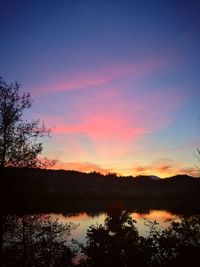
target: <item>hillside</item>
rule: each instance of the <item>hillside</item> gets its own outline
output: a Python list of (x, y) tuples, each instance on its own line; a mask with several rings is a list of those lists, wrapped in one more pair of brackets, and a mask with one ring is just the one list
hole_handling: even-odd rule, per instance
[(179, 175), (164, 179), (153, 179), (147, 176), (130, 177), (119, 177), (114, 174), (102, 175), (98, 173), (83, 173), (75, 171), (52, 170), (30, 169), (4, 169), (1, 175), (1, 208), (10, 209), (21, 206), (34, 207), (46, 205), (50, 206), (50, 204), (56, 206), (74, 200), (105, 200), (116, 199), (129, 200), (141, 203), (153, 203), (157, 205), (163, 203), (172, 205), (197, 206), (200, 199), (200, 179), (191, 177), (186, 175)]

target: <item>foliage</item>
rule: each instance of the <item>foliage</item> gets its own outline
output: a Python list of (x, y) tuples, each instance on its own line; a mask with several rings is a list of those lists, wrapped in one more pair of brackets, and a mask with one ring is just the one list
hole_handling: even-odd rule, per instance
[(164, 230), (159, 230), (157, 222), (145, 221), (149, 234), (145, 237), (140, 235), (135, 225), (136, 223), (128, 212), (118, 207), (109, 209), (108, 214), (103, 225), (91, 225), (88, 230), (85, 244), (79, 244), (80, 251), (70, 248), (68, 244), (70, 232), (75, 226), (71, 224), (61, 224), (57, 221), (53, 221), (47, 216), (41, 215), (1, 216), (1, 222), (3, 233), (3, 258), (5, 267), (10, 266), (74, 266), (73, 262), (74, 256), (79, 257), (81, 251), (82, 255), (78, 267), (98, 267), (102, 266), (109, 267), (114, 266), (121, 267), (144, 266), (157, 267), (162, 266), (166, 267), (185, 266), (197, 267), (200, 253), (200, 216), (184, 217), (172, 222), (170, 226)]
[(114, 209), (114, 211), (110, 211), (110, 216), (107, 217), (104, 225), (90, 226), (87, 232), (87, 241), (86, 245), (80, 245), (81, 247), (82, 253), (86, 255), (85, 259), (82, 259), (80, 265), (83, 266), (137, 266), (147, 266), (148, 261), (151, 251), (148, 247), (146, 240), (141, 236), (139, 236), (138, 232), (135, 226), (135, 222), (127, 211), (123, 210), (122, 211)]
[(169, 228), (163, 231), (159, 239), (159, 243), (160, 253), (162, 253), (162, 266), (199, 266), (200, 244), (200, 216), (194, 216), (190, 217), (182, 217), (180, 222), (172, 222)]
[[(198, 161), (200, 161), (200, 149), (197, 148), (197, 153), (194, 153), (194, 154)], [(198, 171), (200, 171), (200, 167), (196, 165), (194, 166), (196, 167)]]
[(57, 220), (53, 221), (48, 216), (40, 215), (24, 215), (20, 216), (8, 216), (4, 217), (5, 226), (3, 240), (4, 238), (3, 253), (3, 258), (4, 266), (72, 266), (72, 259), (74, 256), (74, 251), (67, 245), (67, 241), (70, 235), (70, 232), (75, 226), (71, 224), (63, 224), (58, 222)]
[[(131, 178), (112, 178), (106, 175), (90, 173), (83, 173), (74, 171), (54, 170), (46, 170), (26, 168), (6, 168), (4, 171), (4, 181), (0, 178), (0, 187), (2, 190), (1, 195), (4, 195), (3, 199), (6, 199), (8, 195), (16, 196), (16, 200), (23, 196), (26, 200), (31, 194), (33, 199), (32, 204), (37, 206), (38, 196), (38, 190), (40, 190), (45, 199), (51, 199), (59, 207), (58, 197), (66, 200), (73, 199), (73, 200), (82, 199), (92, 199), (96, 201), (109, 199), (114, 200), (119, 199), (123, 199), (123, 201), (134, 200), (132, 207), (150, 207), (156, 209), (160, 208), (169, 209), (174, 209), (178, 208), (178, 213), (193, 209), (199, 210), (200, 190), (200, 179), (193, 178), (183, 175), (164, 179), (147, 181)], [(5, 189), (5, 180), (8, 186)], [(5, 201), (1, 205), (8, 204)], [(20, 189), (17, 192), (16, 188)]]
[(115, 213), (110, 214), (106, 219), (104, 225), (91, 226), (88, 230), (87, 235), (87, 241), (85, 245), (80, 245), (82, 253), (86, 256), (80, 261), (80, 266), (86, 266), (90, 267), (97, 266), (118, 266), (122, 267), (133, 266), (149, 266), (156, 267), (163, 266), (167, 267), (174, 266), (198, 266), (198, 258), (200, 254), (200, 216), (195, 216), (187, 218), (183, 218), (178, 222), (172, 222), (169, 228), (162, 231), (157, 228), (157, 221), (151, 222), (149, 221), (146, 223), (149, 229), (149, 235), (145, 237), (140, 236), (135, 226), (135, 221), (131, 218), (129, 213), (123, 210), (118, 215)]
[(36, 142), (38, 138), (43, 137), (50, 134), (51, 130), (46, 128), (44, 124), (40, 125), (40, 120), (33, 120), (29, 122), (23, 119), (24, 110), (30, 108), (32, 104), (31, 94), (27, 92), (20, 94), (19, 90), (20, 86), (17, 82), (8, 84), (0, 77), (0, 168), (9, 167), (38, 167), (42, 166), (42, 162), (39, 161), (37, 157), (42, 151), (42, 142)]

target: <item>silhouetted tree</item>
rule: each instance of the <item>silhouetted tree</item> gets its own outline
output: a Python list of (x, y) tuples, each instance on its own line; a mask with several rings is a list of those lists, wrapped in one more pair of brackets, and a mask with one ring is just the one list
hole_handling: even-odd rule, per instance
[(89, 227), (86, 238), (87, 240), (85, 245), (81, 244), (79, 245), (83, 254), (83, 257), (80, 261), (79, 267), (97, 267), (104, 266), (108, 267), (115, 266), (121, 267), (142, 266), (158, 267), (162, 266), (166, 267), (185, 266), (191, 266), (195, 267), (199, 266), (200, 244), (200, 216), (185, 217), (171, 223), (171, 224), (166, 230), (160, 230), (156, 221), (153, 222), (146, 220), (145, 224), (148, 229), (148, 234), (146, 237), (140, 236), (135, 226), (135, 222), (127, 211), (126, 211), (115, 208), (108, 211), (108, 216), (105, 221), (104, 225), (93, 225)]
[(73, 266), (72, 259), (74, 256), (74, 252), (67, 243), (70, 235), (70, 231), (75, 227), (73, 224), (64, 224), (60, 223), (56, 220), (51, 220), (49, 216), (39, 215), (25, 215), (21, 216), (7, 216), (5, 221), (4, 234), (3, 257), (3, 266), (61, 266), (65, 267), (69, 266)]
[[(44, 161), (38, 159), (38, 155), (42, 153), (42, 142), (37, 142), (38, 138), (43, 137), (50, 134), (51, 130), (50, 127), (48, 130), (44, 125), (40, 125), (40, 120), (33, 120), (29, 122), (23, 119), (24, 110), (30, 108), (32, 104), (32, 100), (29, 92), (20, 94), (19, 90), (20, 86), (17, 82), (8, 84), (0, 77), (0, 166), (2, 178), (4, 177), (3, 172), (4, 167), (46, 167), (47, 164), (51, 165), (54, 164), (54, 161), (48, 161), (46, 158)], [(0, 216), (0, 222), (2, 222), (0, 225), (0, 259), (2, 259), (2, 245), (3, 241), (2, 238), (4, 217)]]
[(42, 151), (42, 143), (37, 141), (38, 138), (50, 134), (51, 129), (47, 129), (44, 125), (40, 125), (40, 120), (33, 120), (29, 122), (23, 119), (23, 114), (25, 109), (29, 109), (32, 104), (32, 100), (29, 92), (20, 94), (19, 90), (20, 86), (17, 82), (8, 84), (0, 77), (0, 168), (9, 167), (37, 167), (41, 166), (42, 162), (38, 160), (38, 156)]
[(149, 253), (152, 251), (148, 249), (148, 244), (143, 237), (139, 236), (138, 232), (135, 226), (135, 222), (127, 211), (114, 209), (114, 210), (109, 212), (109, 215), (106, 219), (104, 225), (90, 226), (87, 232), (87, 240), (86, 245), (80, 245), (82, 253), (86, 256), (80, 262), (80, 266), (94, 266), (98, 267), (103, 266), (118, 266), (122, 267), (141, 266), (148, 266), (148, 262), (150, 257)]
[[(194, 153), (194, 154), (198, 161), (200, 161), (200, 149), (197, 148), (197, 153)], [(196, 165), (195, 165), (199, 171), (200, 171), (200, 167)]]
[(172, 222), (170, 226), (165, 230), (163, 231), (158, 240), (159, 249), (160, 257), (160, 266), (195, 266), (195, 267), (199, 266), (200, 244), (200, 216), (193, 216), (189, 217), (184, 217), (178, 222)]
[[(109, 209), (108, 216), (103, 225), (90, 226), (87, 232), (87, 239), (86, 244), (79, 244), (83, 256), (78, 266), (83, 267), (95, 267), (110, 266), (125, 267), (139, 266), (161, 267), (190, 266), (195, 267), (199, 266), (200, 244), (200, 216), (185, 217), (173, 222), (166, 230), (158, 230), (156, 221), (153, 222), (147, 221), (149, 235), (145, 237), (140, 236), (135, 226), (135, 222), (127, 211), (114, 209)], [(4, 262), (2, 266), (65, 266), (73, 266), (72, 260), (74, 256), (81, 256), (77, 252), (69, 247), (67, 242), (69, 239), (70, 232), (75, 226), (71, 224), (64, 225), (50, 219), (50, 217), (42, 215), (23, 215), (21, 216), (4, 216), (4, 222), (3, 226), (4, 235), (3, 254)]]

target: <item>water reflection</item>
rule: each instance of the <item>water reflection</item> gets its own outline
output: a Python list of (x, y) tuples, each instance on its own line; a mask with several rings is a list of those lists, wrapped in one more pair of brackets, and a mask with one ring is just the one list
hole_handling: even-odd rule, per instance
[[(80, 260), (80, 266), (90, 266), (95, 267), (100, 266), (132, 266), (135, 261), (141, 266), (184, 266), (185, 261), (188, 267), (190, 261), (199, 255), (200, 251), (200, 216), (186, 216), (181, 218), (177, 215), (165, 210), (151, 210), (147, 213), (134, 211), (130, 212), (120, 208), (122, 204), (118, 203), (110, 207), (107, 212), (92, 214), (86, 212), (78, 213), (73, 213), (66, 215), (54, 213), (42, 214), (1, 215), (1, 260), (2, 266), (25, 266), (29, 267), (36, 266), (73, 266), (74, 262), (78, 263)], [(158, 225), (154, 222), (158, 222), (159, 232), (155, 227)], [(71, 238), (79, 242), (70, 242)], [(104, 262), (108, 262), (108, 265), (103, 265)], [(133, 220), (137, 221), (136, 226)], [(80, 255), (83, 255), (82, 261)], [(146, 265), (151, 261), (151, 264)]]
[[(90, 225), (103, 224), (107, 216), (107, 212), (98, 213), (93, 214), (95, 213), (80, 212), (82, 213), (78, 213), (70, 214), (66, 215), (53, 213), (49, 214), (52, 219), (53, 220), (58, 219), (58, 221), (63, 223), (67, 223), (71, 222), (79, 226), (71, 232), (72, 238), (77, 240), (80, 242), (85, 242), (86, 232)], [(145, 225), (145, 219), (151, 221), (155, 221), (160, 224), (157, 226), (162, 230), (168, 227), (172, 221), (178, 220), (179, 216), (168, 211), (164, 210), (151, 210), (147, 213), (131, 212), (131, 218), (135, 220), (137, 222), (136, 226), (138, 230), (140, 235), (146, 236), (148, 234), (148, 230), (146, 226)]]

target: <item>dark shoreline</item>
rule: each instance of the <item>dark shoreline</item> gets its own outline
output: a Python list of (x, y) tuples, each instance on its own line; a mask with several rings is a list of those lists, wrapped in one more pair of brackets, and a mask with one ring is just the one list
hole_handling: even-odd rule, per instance
[(188, 216), (193, 215), (200, 214), (199, 202), (191, 202), (185, 201), (173, 202), (175, 199), (169, 203), (166, 199), (150, 199), (145, 198), (141, 199), (133, 199), (129, 200), (121, 199), (103, 199), (99, 200), (95, 199), (80, 199), (76, 200), (68, 199), (49, 199), (45, 201), (39, 199), (35, 200), (31, 199), (18, 199), (12, 200), (5, 204), (1, 202), (1, 214), (24, 214), (47, 213), (60, 213), (65, 215), (81, 213), (85, 212), (91, 216), (106, 212), (109, 207), (115, 203), (120, 203), (127, 211), (146, 214), (153, 210), (165, 210), (171, 213), (176, 214), (181, 216), (183, 215)]
[(80, 212), (95, 213), (105, 212), (111, 203), (120, 201), (125, 208), (132, 211), (148, 212), (153, 209), (166, 210), (178, 214), (200, 214), (200, 179), (184, 175), (180, 175), (165, 179), (153, 180), (147, 176), (142, 176), (137, 178), (131, 177), (118, 177), (114, 174), (104, 175), (97, 173), (82, 173), (74, 171), (62, 171), (34, 169), (16, 169), (3, 169), (0, 181), (1, 194), (0, 199), (0, 209), (2, 213), (48, 213), (52, 212), (57, 213), (78, 213)]

